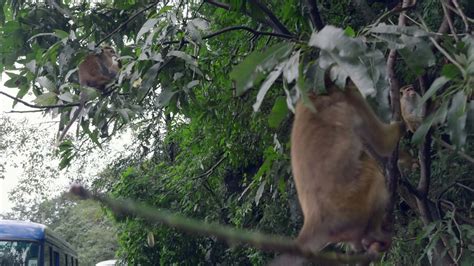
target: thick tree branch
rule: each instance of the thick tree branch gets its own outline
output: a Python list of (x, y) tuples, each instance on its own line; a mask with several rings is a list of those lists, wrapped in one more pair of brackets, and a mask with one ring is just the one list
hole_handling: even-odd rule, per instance
[[(400, 87), (398, 79), (396, 75), (395, 68), (395, 64), (397, 57), (397, 52), (395, 49), (391, 49), (388, 56), (387, 63), (387, 69), (389, 80), (390, 86), (389, 90), (391, 109), (392, 117), (392, 121), (401, 121), (400, 100), (399, 87)], [(398, 166), (398, 144), (397, 147), (391, 155), (387, 164), (386, 165), (387, 181), (387, 185), (390, 195), (390, 203), (387, 209), (387, 213), (390, 218), (389, 220), (393, 221), (393, 212), (396, 200), (396, 194), (399, 178), (400, 180), (400, 172)], [(406, 26), (405, 11), (399, 13), (398, 24), (400, 26)], [(402, 5), (402, 9), (413, 5), (411, 0), (403, 0)]]
[(159, 210), (147, 205), (128, 200), (118, 199), (112, 199), (97, 193), (92, 194), (80, 186), (74, 186), (70, 189), (72, 193), (84, 199), (94, 199), (109, 207), (115, 214), (135, 216), (139, 217), (152, 224), (161, 223), (189, 233), (198, 234), (208, 236), (213, 236), (220, 240), (230, 243), (240, 243), (247, 244), (260, 249), (271, 251), (277, 251), (301, 256), (323, 265), (328, 265), (353, 264), (357, 262), (369, 263), (373, 258), (367, 255), (348, 255), (332, 252), (328, 252), (314, 253), (307, 249), (304, 249), (295, 244), (293, 240), (288, 238), (241, 230), (232, 227), (216, 224), (207, 223), (197, 220), (188, 218), (163, 210)]
[(319, 31), (320, 30), (324, 27), (324, 24), (321, 18), (317, 5), (316, 0), (306, 0), (307, 5), (309, 10), (309, 13), (313, 27)]
[(37, 105), (31, 104), (18, 98), (1, 91), (0, 90), (0, 94), (1, 94), (7, 97), (23, 104), (28, 107), (32, 108), (43, 109), (61, 108), (77, 106), (81, 105), (78, 103), (61, 104), (57, 105)]

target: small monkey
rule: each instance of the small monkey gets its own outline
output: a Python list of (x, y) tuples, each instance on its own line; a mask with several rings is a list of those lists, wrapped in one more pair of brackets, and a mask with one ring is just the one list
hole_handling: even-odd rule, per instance
[[(395, 148), (403, 131), (403, 124), (399, 122), (388, 124), (382, 123), (369, 106), (355, 85), (350, 80), (344, 91), (329, 83), (327, 95), (309, 95), (310, 101), (316, 112), (301, 102), (297, 103), (291, 139), (291, 163), (298, 196), (304, 217), (304, 224), (296, 240), (301, 249), (317, 252), (330, 243), (347, 242), (356, 252), (365, 251), (374, 254), (388, 249), (391, 243), (391, 234), (383, 230), (383, 222), (389, 198), (383, 171), (375, 159), (364, 149), (364, 145), (369, 146), (378, 155), (384, 157), (390, 155)], [(298, 259), (285, 254), (281, 259), (277, 258), (273, 265), (281, 265), (289, 263), (298, 263)]]
[(401, 88), (400, 91), (401, 95), (400, 100), (401, 115), (406, 125), (408, 130), (414, 133), (421, 124), (423, 119), (422, 113), (422, 109), (418, 107), (419, 103), (421, 99), (420, 95), (415, 91), (412, 85), (408, 85)]
[[(101, 92), (105, 92), (106, 85), (112, 82), (116, 77), (121, 67), (120, 61), (118, 61), (118, 57), (114, 49), (109, 46), (104, 46), (99, 54), (89, 54), (80, 64), (78, 68), (79, 84), (83, 86), (93, 87)], [(67, 132), (74, 122), (79, 116), (83, 109), (87, 100), (87, 95), (81, 92), (79, 105), (73, 116), (62, 132), (58, 140), (59, 143), (63, 140)]]

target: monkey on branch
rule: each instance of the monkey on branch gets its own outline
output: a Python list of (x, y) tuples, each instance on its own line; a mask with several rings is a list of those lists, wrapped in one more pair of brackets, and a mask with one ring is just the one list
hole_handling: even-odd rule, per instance
[[(86, 86), (94, 88), (103, 94), (106, 90), (106, 86), (115, 80), (119, 71), (120, 71), (121, 65), (115, 50), (109, 46), (105, 46), (101, 48), (101, 52), (97, 54), (90, 54), (86, 56), (84, 60), (80, 63), (78, 68), (79, 82), (80, 86)], [(58, 143), (62, 141), (66, 135), (67, 132), (75, 121), (76, 121), (83, 110), (87, 99), (87, 94), (80, 92), (80, 103), (69, 122), (62, 131), (58, 139)]]
[[(318, 252), (330, 243), (344, 242), (349, 244), (355, 252), (365, 252), (374, 255), (387, 250), (391, 244), (391, 232), (384, 230), (384, 221), (386, 208), (389, 203), (389, 195), (382, 166), (376, 161), (364, 147), (368, 146), (371, 151), (382, 157), (388, 157), (396, 147), (401, 136), (404, 132), (404, 126), (402, 122), (387, 124), (380, 121), (352, 81), (348, 81), (345, 88), (339, 88), (326, 78), (326, 85), (329, 93), (322, 95), (309, 94), (311, 108), (301, 101), (297, 103), (291, 138), (291, 163), (298, 196), (304, 217), (304, 223), (296, 240), (301, 249), (306, 249), (312, 252)], [(303, 259), (288, 255), (283, 255), (275, 260), (271, 265), (292, 265), (302, 263)]]

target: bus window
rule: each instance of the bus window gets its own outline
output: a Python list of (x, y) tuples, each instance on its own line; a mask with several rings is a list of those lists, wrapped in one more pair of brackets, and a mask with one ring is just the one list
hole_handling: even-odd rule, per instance
[(40, 252), (40, 247), (39, 243), (32, 242), (26, 241), (0, 241), (0, 265), (38, 265), (38, 261)]
[(58, 252), (54, 251), (54, 266), (60, 266), (60, 257)]
[(62, 253), (61, 255), (63, 256), (60, 256), (60, 265), (62, 266), (66, 265), (66, 262), (65, 257)]
[(53, 266), (53, 260), (52, 247), (48, 245), (45, 245), (44, 250), (44, 265), (47, 266)]

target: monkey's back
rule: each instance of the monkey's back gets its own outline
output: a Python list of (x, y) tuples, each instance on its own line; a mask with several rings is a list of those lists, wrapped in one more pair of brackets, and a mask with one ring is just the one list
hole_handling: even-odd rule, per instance
[[(300, 101), (297, 105), (291, 139), (292, 168), (299, 199), (305, 219), (305, 224), (299, 236), (306, 234), (314, 235), (316, 231), (347, 231), (347, 239), (357, 238), (362, 233), (372, 208), (373, 202), (377, 196), (373, 188), (379, 186), (383, 179), (380, 169), (376, 169), (377, 163), (363, 152), (363, 145), (356, 135), (355, 129), (359, 124), (357, 113), (352, 104), (348, 102), (345, 93), (336, 88), (329, 95), (317, 96), (310, 96), (311, 101), (317, 111), (311, 110)], [(335, 243), (345, 239), (334, 239)], [(374, 176), (378, 182), (373, 182)], [(358, 229), (353, 231), (352, 227)]]

